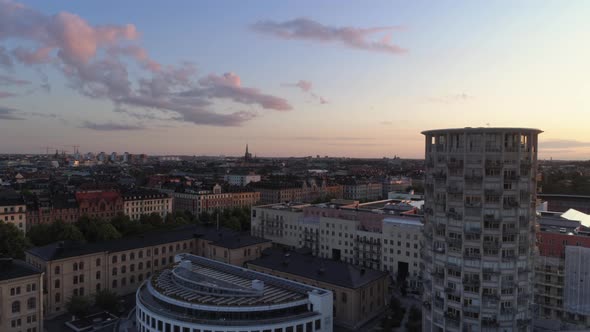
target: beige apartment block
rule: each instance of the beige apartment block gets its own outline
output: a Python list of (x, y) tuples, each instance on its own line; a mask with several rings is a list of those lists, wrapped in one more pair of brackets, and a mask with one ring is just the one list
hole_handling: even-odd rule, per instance
[(0, 221), (13, 224), (20, 230), (25, 234), (27, 229), (26, 216), (26, 206), (21, 196), (13, 192), (0, 195)]
[(164, 219), (168, 214), (172, 212), (173, 200), (168, 194), (152, 190), (137, 189), (123, 194), (124, 208), (124, 213), (132, 220), (139, 220), (142, 215), (148, 215), (154, 213), (156, 213)]
[(43, 293), (42, 288), (43, 272), (36, 268), (22, 261), (5, 258), (0, 259), (0, 331), (5, 332), (43, 332)]

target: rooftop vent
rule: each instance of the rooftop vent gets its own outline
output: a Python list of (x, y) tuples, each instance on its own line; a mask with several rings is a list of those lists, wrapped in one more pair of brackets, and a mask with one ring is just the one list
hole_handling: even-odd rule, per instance
[(255, 279), (256, 280), (252, 280), (252, 286), (251, 284), (252, 289), (257, 290), (255, 291), (260, 291), (260, 292), (264, 291), (264, 281)]

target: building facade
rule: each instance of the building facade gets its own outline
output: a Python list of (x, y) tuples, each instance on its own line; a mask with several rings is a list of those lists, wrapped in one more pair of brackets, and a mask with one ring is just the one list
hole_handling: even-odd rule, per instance
[(553, 231), (540, 231), (537, 235), (539, 255), (536, 261), (535, 272), (535, 302), (538, 307), (538, 314), (540, 318), (558, 320), (567, 324), (578, 325), (590, 328), (590, 296), (588, 292), (590, 288), (590, 279), (584, 277), (587, 272), (590, 250), (590, 236), (561, 233), (557, 230)]
[(288, 248), (307, 248), (316, 256), (333, 259), (358, 266), (389, 272), (394, 277), (407, 280), (413, 288), (419, 287), (420, 271), (420, 244), (422, 237), (422, 224), (420, 218), (415, 215), (400, 216), (384, 209), (378, 209), (353, 201), (347, 201), (342, 204), (322, 204), (312, 205), (276, 204), (257, 206), (252, 209), (251, 226), (251, 234), (261, 237)]
[(139, 220), (142, 215), (148, 215), (156, 212), (164, 220), (168, 214), (172, 212), (173, 200), (168, 194), (159, 192), (154, 190), (147, 190), (141, 189), (139, 190), (133, 190), (122, 195), (124, 203), (124, 213), (132, 220)]
[(332, 331), (333, 318), (332, 295), (329, 291), (231, 265), (189, 254), (176, 255), (176, 263), (146, 280), (136, 292), (137, 309), (136, 314), (137, 330), (141, 332), (170, 331), (242, 331), (249, 332), (260, 331), (285, 332), (308, 331)]
[(313, 202), (314, 200), (331, 199), (339, 199), (343, 198), (344, 192), (344, 186), (335, 183), (331, 183), (324, 179), (309, 178), (303, 181), (295, 182), (262, 182), (254, 184), (255, 191), (260, 192), (260, 204), (272, 204), (290, 202)]
[(250, 173), (246, 174), (226, 174), (224, 180), (227, 182), (232, 186), (242, 186), (242, 187), (247, 185), (250, 183), (257, 182), (261, 181), (261, 176), (256, 174)]
[(20, 230), (25, 234), (27, 230), (26, 213), (26, 206), (23, 198), (19, 195), (14, 195), (14, 193), (4, 195), (0, 195), (0, 219), (6, 223), (10, 223), (16, 226)]
[(537, 136), (541, 131), (535, 129), (513, 128), (467, 128), (426, 131), (426, 161), (424, 246), (423, 250), (424, 284), (423, 331), (528, 331), (532, 330), (533, 278), (536, 222), (535, 218), (537, 155)]
[(254, 270), (331, 291), (333, 295), (334, 324), (352, 330), (356, 330), (383, 312), (389, 306), (387, 297), (389, 281), (389, 274), (385, 272), (357, 267), (351, 267), (345, 263), (278, 249), (268, 249), (260, 258), (247, 263), (247, 267)]
[(87, 216), (91, 218), (95, 218), (109, 221), (119, 213), (123, 213), (124, 209), (124, 201), (119, 192), (114, 190), (86, 190), (84, 191), (79, 191), (75, 193), (76, 200), (78, 204), (80, 212), (80, 216)]
[(206, 228), (191, 226), (186, 226), (178, 229), (162, 232), (156, 232), (104, 242), (82, 244), (70, 241), (53, 243), (46, 246), (32, 248), (26, 251), (26, 262), (44, 272), (44, 302), (45, 314), (50, 317), (66, 312), (65, 304), (72, 295), (91, 295), (102, 289), (108, 289), (120, 295), (125, 295), (134, 292), (144, 280), (154, 273), (173, 263), (174, 255), (181, 253), (194, 253), (219, 261), (242, 266), (244, 262), (260, 257), (262, 251), (272, 244), (267, 240), (233, 232), (225, 229)]
[(50, 224), (60, 220), (67, 223), (72, 223), (77, 222), (80, 216), (80, 212), (78, 205), (74, 196), (64, 195), (56, 195), (52, 197), (46, 196), (37, 196), (31, 203), (27, 203), (26, 217), (27, 223), (27, 229), (38, 224)]
[(24, 262), (7, 258), (0, 258), (0, 331), (13, 332), (43, 332), (43, 291), (42, 287), (43, 273), (39, 270)]
[(355, 180), (345, 184), (343, 190), (343, 198), (347, 199), (365, 201), (372, 201), (380, 199), (383, 197), (383, 185), (382, 183), (366, 181), (357, 181)]
[(260, 201), (260, 193), (254, 191), (232, 192), (213, 192), (205, 191), (207, 192), (185, 193), (180, 193), (174, 192), (170, 194), (173, 198), (173, 210), (176, 212), (189, 211), (193, 214), (197, 215), (203, 212), (211, 213), (227, 209), (252, 207)]

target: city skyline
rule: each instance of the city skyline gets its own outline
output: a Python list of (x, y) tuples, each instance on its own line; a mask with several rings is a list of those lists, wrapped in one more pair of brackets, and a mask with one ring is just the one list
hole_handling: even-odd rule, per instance
[(590, 29), (590, 5), (584, 2), (486, 3), (460, 3), (406, 4), (381, 1), (367, 4), (356, 2), (335, 6), (336, 2), (260, 2), (255, 8), (245, 3), (213, 2), (188, 3), (175, 7), (155, 3), (146, 6), (137, 1), (115, 3), (111, 1), (77, 3), (30, 1), (0, 1), (0, 50), (0, 153), (39, 153), (42, 146), (80, 145), (80, 151), (111, 151), (165, 155), (242, 155), (246, 142), (258, 156), (327, 156), (423, 158), (423, 130), (450, 127), (534, 127), (544, 131), (539, 143), (539, 159), (588, 159), (590, 136), (583, 126), (572, 123), (588, 120), (587, 80), (589, 47), (582, 43)]

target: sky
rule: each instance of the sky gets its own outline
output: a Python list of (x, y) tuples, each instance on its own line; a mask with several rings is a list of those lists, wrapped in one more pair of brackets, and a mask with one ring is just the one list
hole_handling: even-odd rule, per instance
[(0, 1), (0, 153), (33, 153), (78, 148), (82, 152), (120, 152), (179, 155), (241, 155), (248, 143), (251, 152), (259, 156), (306, 156), (391, 157), (420, 158), (424, 156), (423, 130), (462, 127), (529, 127), (541, 129), (539, 158), (590, 159), (590, 5), (588, 1), (295, 1), (95, 1)]

